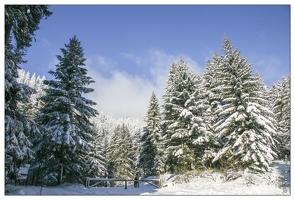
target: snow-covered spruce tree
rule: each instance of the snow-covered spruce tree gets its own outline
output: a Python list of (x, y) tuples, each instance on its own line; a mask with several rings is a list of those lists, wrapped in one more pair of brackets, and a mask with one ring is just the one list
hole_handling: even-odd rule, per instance
[(194, 139), (191, 148), (193, 148), (196, 161), (196, 166), (199, 168), (205, 166), (206, 164), (203, 159), (207, 150), (211, 147), (210, 144), (212, 136), (213, 135), (210, 129), (211, 127), (209, 126), (210, 120), (208, 117), (207, 108), (208, 110), (209, 106), (206, 96), (206, 91), (204, 79), (204, 74), (200, 74), (196, 77), (195, 86), (195, 91), (192, 95), (190, 99), (185, 103), (189, 108), (193, 114), (192, 125), (190, 132), (191, 135), (194, 135)]
[(274, 141), (275, 145), (271, 146), (273, 147), (273, 151), (275, 151), (277, 155), (278, 150), (277, 145), (278, 147), (279, 141), (275, 138), (277, 138), (278, 132), (277, 121), (274, 112), (274, 107), (272, 106), (271, 99), (270, 91), (266, 85), (265, 85), (264, 81), (261, 77), (257, 71), (254, 76), (258, 92), (256, 92), (256, 95), (260, 98), (257, 98), (258, 103), (262, 105), (266, 108), (261, 109), (261, 113), (260, 114), (270, 121), (267, 123), (270, 128), (274, 130), (275, 131), (270, 132), (271, 135)]
[(218, 149), (221, 148), (221, 144), (219, 140), (215, 136), (214, 125), (216, 124), (218, 116), (216, 112), (221, 108), (222, 90), (222, 77), (221, 58), (215, 53), (212, 60), (208, 59), (203, 77), (204, 99), (204, 106), (205, 112), (203, 118), (206, 123), (207, 131), (205, 137), (203, 137), (203, 143), (206, 143), (206, 147), (204, 150), (204, 154), (202, 157), (202, 163), (206, 168), (210, 167), (210, 168), (214, 167), (212, 161), (214, 158)]
[(90, 177), (106, 177), (107, 175), (106, 157), (105, 152), (104, 142), (107, 134), (108, 134), (106, 130), (101, 126), (97, 126), (97, 124), (93, 123), (93, 128), (95, 132), (94, 136), (94, 140), (91, 142), (93, 146), (93, 147), (89, 153), (89, 155), (87, 158), (87, 162), (88, 168), (85, 168), (85, 170), (84, 174), (87, 174), (89, 178)]
[(154, 167), (154, 161), (156, 154), (156, 147), (154, 143), (152, 141), (152, 135), (148, 129), (146, 128), (144, 128), (144, 130), (143, 134), (141, 138), (141, 143), (142, 143), (139, 161), (139, 166), (142, 170), (145, 176), (155, 175), (156, 173), (156, 171)]
[(103, 155), (103, 159), (100, 161), (104, 161), (104, 167), (100, 167), (102, 168), (99, 170), (104, 170), (104, 174), (100, 175), (100, 177), (107, 177), (111, 178), (112, 176), (112, 171), (111, 166), (109, 162), (109, 148), (110, 144), (109, 142), (111, 135), (113, 123), (113, 121), (111, 121), (110, 116), (105, 115), (101, 113), (95, 117), (91, 119), (93, 123), (95, 128), (95, 133), (96, 131), (98, 135), (100, 135), (96, 140), (95, 138), (94, 144), (98, 144), (97, 145), (101, 150), (100, 155)]
[(41, 76), (36, 77), (35, 72), (30, 78), (30, 72), (26, 72), (23, 70), (18, 70), (19, 76), (20, 77), (16, 80), (20, 83), (25, 84), (34, 89), (36, 91), (30, 96), (30, 100), (29, 102), (24, 104), (22, 103), (19, 104), (22, 111), (24, 113), (33, 119), (35, 118), (35, 114), (40, 110), (43, 105), (43, 103), (40, 99), (41, 97), (45, 95), (44, 89), (49, 88), (42, 82), (47, 79), (44, 77), (46, 76), (40, 77)]
[(83, 53), (83, 49), (80, 42), (75, 35), (64, 48), (61, 48), (62, 54), (57, 56), (59, 62), (56, 66), (56, 71), (49, 71), (49, 73), (55, 77), (55, 80), (45, 80), (43, 83), (51, 88), (45, 89), (46, 95), (40, 98), (46, 103), (41, 110), (41, 114), (38, 119), (39, 124), (43, 126), (47, 130), (40, 146), (44, 146), (38, 150), (42, 156), (45, 152), (44, 166), (48, 170), (44, 173), (49, 176), (53, 174), (53, 177), (57, 179), (57, 184), (60, 184), (64, 177), (68, 181), (81, 181), (88, 175), (83, 173), (87, 171), (89, 159), (97, 159), (89, 154), (93, 147), (92, 142), (95, 135), (93, 125), (90, 121), (90, 117), (95, 117), (98, 113), (92, 106), (97, 104), (91, 100), (87, 99), (82, 95), (93, 92), (93, 88), (86, 87), (94, 82), (91, 77), (87, 76), (87, 69), (83, 68), (85, 60)]
[(153, 168), (154, 169), (153, 174), (157, 174), (165, 172), (164, 171), (164, 164), (165, 160), (164, 157), (164, 143), (162, 134), (161, 129), (161, 116), (159, 103), (157, 98), (154, 92), (153, 91), (150, 100), (150, 104), (148, 108), (147, 115), (145, 121), (147, 124), (145, 131), (149, 131), (150, 133), (150, 139), (155, 149), (155, 156), (153, 159), (154, 163)]
[(109, 162), (110, 155), (109, 157), (110, 147), (109, 139), (106, 135), (103, 140), (103, 151), (105, 162), (106, 172), (103, 177), (104, 177), (112, 178), (113, 177), (111, 173), (113, 170), (111, 169), (110, 160)]
[(162, 122), (163, 134), (165, 140), (167, 159), (166, 164), (170, 170), (179, 173), (184, 170), (188, 170), (193, 168), (195, 164), (193, 141), (198, 138), (194, 129), (197, 128), (195, 124), (198, 120), (195, 116), (196, 106), (195, 108), (194, 97), (196, 76), (191, 72), (188, 71), (187, 65), (181, 57), (179, 62), (172, 65), (169, 76), (167, 81), (168, 85), (166, 88), (166, 92), (163, 97), (163, 118)]
[[(260, 172), (268, 171), (270, 165), (276, 154), (272, 149), (274, 144), (272, 137), (275, 133), (269, 117), (273, 115), (270, 110), (262, 104), (267, 101), (260, 93), (259, 87), (252, 73), (252, 66), (248, 64), (246, 59), (241, 57), (238, 49), (234, 50), (229, 39), (225, 37), (223, 45), (224, 56), (221, 56), (222, 80), (222, 84), (220, 89), (222, 93), (221, 102), (221, 107), (216, 112), (218, 115), (217, 122), (215, 125), (215, 133), (217, 138), (222, 144), (222, 148), (220, 148), (212, 162), (218, 162), (220, 168), (248, 169)], [(264, 113), (269, 113), (268, 117)]]
[(132, 136), (132, 150), (134, 153), (133, 158), (134, 156), (134, 163), (136, 167), (135, 169), (138, 173), (140, 171), (139, 166), (140, 155), (141, 149), (141, 141), (142, 129), (138, 129), (138, 130), (133, 132), (135, 133)]
[(118, 125), (113, 134), (110, 140), (110, 142), (108, 154), (109, 169), (111, 169), (109, 173), (112, 177), (121, 178), (133, 178), (135, 171), (136, 164), (134, 160), (134, 154), (133, 150), (132, 137), (130, 133), (130, 132), (125, 124), (121, 124), (123, 125)]
[(158, 100), (154, 92), (152, 92), (146, 117), (145, 121), (146, 121), (147, 125), (148, 126), (144, 128), (143, 136), (142, 134), (141, 141), (142, 144), (141, 149), (139, 163), (139, 167), (143, 170), (144, 174), (148, 176), (157, 174), (157, 169), (159, 162), (155, 160), (158, 152), (159, 142), (159, 138), (160, 130), (159, 132), (160, 114), (160, 109), (159, 105)]
[[(29, 86), (35, 90), (35, 91), (30, 97), (30, 101), (25, 103), (19, 103), (19, 106), (23, 113), (24, 113), (29, 117), (34, 120), (36, 119), (39, 114), (40, 116), (40, 110), (44, 105), (44, 103), (40, 98), (46, 94), (44, 90), (49, 88), (50, 87), (44, 84), (45, 77), (44, 75), (41, 79), (38, 75), (37, 79), (34, 73), (32, 77), (30, 77), (30, 72), (26, 72), (23, 70), (18, 70), (19, 74), (18, 82), (25, 84)], [(42, 160), (40, 156), (40, 151), (36, 151), (36, 155), (34, 160), (30, 162), (31, 166), (30, 169), (35, 172), (34, 173), (30, 173), (28, 180), (32, 184), (37, 184), (40, 182), (42, 167), (47, 167), (41, 164)], [(40, 146), (42, 143), (43, 138), (41, 136), (37, 137), (33, 135), (29, 138), (32, 144), (32, 149), (35, 151), (40, 148)], [(44, 130), (40, 126), (38, 127), (42, 129), (39, 131), (43, 131)]]
[(276, 137), (279, 143), (278, 144), (278, 155), (279, 159), (286, 159), (284, 158), (290, 156), (290, 118), (291, 108), (290, 101), (291, 103), (290, 79), (290, 75), (283, 77), (282, 81), (280, 81), (272, 85), (271, 90), (271, 104), (274, 110), (275, 117), (277, 121), (277, 125), (278, 131)]
[[(160, 109), (159, 105), (158, 100), (154, 92), (152, 92), (152, 95), (151, 95), (148, 109), (145, 121), (147, 124), (147, 129), (152, 133), (158, 133), (159, 131), (159, 125), (161, 117), (160, 114)], [(157, 141), (157, 135), (154, 135), (154, 140)]]
[[(17, 82), (19, 65), (24, 62), (23, 57), (25, 54), (26, 47), (29, 47), (34, 35), (34, 31), (37, 30), (41, 19), (45, 16), (50, 16), (51, 13), (46, 6), (9, 5), (5, 5), (5, 181), (17, 178), (19, 167), (25, 163), (30, 163), (33, 157), (33, 152), (31, 148), (31, 143), (30, 138), (36, 138), (40, 132), (34, 121), (30, 119), (27, 115), (23, 113), (18, 104), (24, 104), (29, 102), (30, 96), (33, 92), (33, 89), (24, 84), (19, 83)], [(27, 13), (29, 8), (32, 12)]]
[(19, 69), (18, 72), (18, 76), (17, 81), (21, 83), (25, 84), (31, 87), (30, 82), (30, 72), (26, 72), (25, 70), (21, 69)]
[(282, 82), (283, 86), (283, 90), (282, 105), (283, 105), (282, 109), (282, 113), (283, 113), (282, 119), (279, 124), (280, 128), (281, 126), (282, 137), (281, 141), (283, 141), (284, 145), (282, 148), (282, 152), (284, 152), (282, 156), (283, 157), (290, 157), (291, 147), (291, 75), (289, 74), (288, 76), (284, 77), (283, 78)]
[(40, 134), (39, 129), (34, 125), (34, 121), (28, 117), (25, 113), (23, 113), (19, 106), (20, 103), (25, 104), (29, 102), (30, 95), (35, 91), (28, 86), (17, 82), (18, 75), (17, 71), (19, 68), (19, 64), (23, 62), (22, 57), (23, 56), (18, 50), (14, 49), (12, 45), (8, 44), (5, 49), (5, 175), (6, 181), (14, 179), (18, 176), (18, 171), (22, 164), (28, 163), (33, 157), (32, 144), (29, 137), (37, 137), (38, 134)]

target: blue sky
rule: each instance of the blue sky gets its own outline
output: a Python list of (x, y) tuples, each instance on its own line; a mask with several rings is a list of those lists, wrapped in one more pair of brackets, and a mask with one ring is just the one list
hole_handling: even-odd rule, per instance
[(222, 42), (225, 35), (230, 39), (235, 48), (239, 49), (241, 56), (248, 58), (248, 63), (253, 64), (253, 70), (258, 72), (268, 86), (290, 73), (290, 6), (278, 5), (192, 5), (108, 5), (52, 5), (48, 8), (54, 13), (47, 19), (41, 21), (40, 28), (35, 34), (37, 41), (27, 51), (27, 64), (22, 65), (23, 69), (40, 76), (45, 75), (48, 80), (53, 78), (48, 74), (48, 70), (54, 70), (57, 63), (56, 55), (61, 55), (60, 49), (76, 34), (82, 44), (89, 74), (96, 82), (92, 87), (96, 90), (88, 97), (97, 102), (97, 110), (104, 113), (119, 116), (133, 115), (142, 116), (146, 114), (149, 99), (152, 91), (156, 93), (160, 101), (165, 90), (167, 77), (171, 64), (178, 61), (181, 55), (187, 63), (190, 69), (196, 73), (202, 73), (208, 59), (212, 58), (214, 53), (221, 55)]

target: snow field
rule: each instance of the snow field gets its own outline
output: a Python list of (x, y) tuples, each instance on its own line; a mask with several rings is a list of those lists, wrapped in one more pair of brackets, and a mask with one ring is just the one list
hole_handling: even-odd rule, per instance
[[(159, 189), (144, 182), (140, 182), (140, 187), (135, 189), (133, 185), (128, 185), (126, 190), (124, 186), (120, 187), (112, 187), (96, 188), (98, 187), (86, 188), (81, 184), (65, 184), (55, 187), (21, 186), (6, 185), (5, 190), (5, 195), (86, 195), (155, 195), (159, 196), (164, 195), (179, 195), (183, 196), (198, 195), (290, 195), (290, 188), (285, 186), (290, 186), (290, 171), (285, 169), (290, 169), (287, 162), (281, 161), (275, 161), (272, 167), (272, 171), (264, 174), (254, 174), (246, 172), (228, 172), (227, 174), (208, 170), (201, 173), (196, 172), (192, 172), (182, 175), (177, 175), (167, 174), (160, 176), (163, 180), (163, 187)], [(284, 176), (286, 176), (287, 182), (285, 185), (283, 184)]]

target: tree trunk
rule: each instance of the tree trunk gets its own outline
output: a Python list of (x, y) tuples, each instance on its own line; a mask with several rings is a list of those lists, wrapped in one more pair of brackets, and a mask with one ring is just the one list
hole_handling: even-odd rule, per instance
[(10, 34), (12, 26), (12, 22), (11, 24), (5, 24), (5, 47), (9, 42)]
[(63, 166), (64, 165), (60, 164), (60, 170), (58, 170), (58, 176), (57, 185), (60, 185), (62, 183), (63, 173)]

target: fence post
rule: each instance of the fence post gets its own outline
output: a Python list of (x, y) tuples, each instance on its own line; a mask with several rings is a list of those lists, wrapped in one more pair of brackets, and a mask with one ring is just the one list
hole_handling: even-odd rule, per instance
[(87, 177), (86, 182), (86, 186), (88, 189), (89, 185), (89, 181), (90, 183), (89, 177)]
[(125, 180), (125, 189), (127, 189), (127, 180)]

